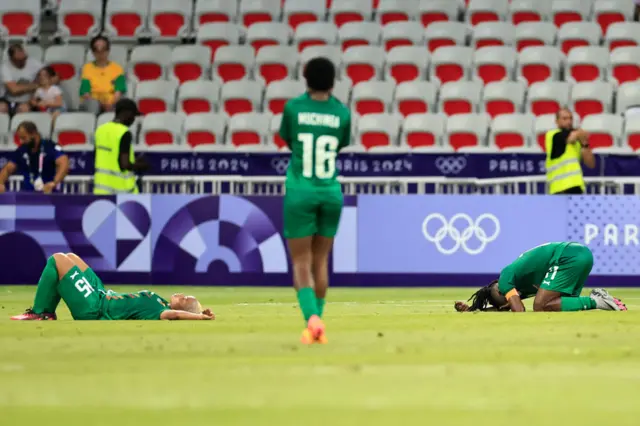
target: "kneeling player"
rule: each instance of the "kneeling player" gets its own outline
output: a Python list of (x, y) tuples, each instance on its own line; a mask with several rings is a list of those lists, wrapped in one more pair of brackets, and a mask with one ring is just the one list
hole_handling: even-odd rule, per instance
[(284, 110), (279, 134), (291, 149), (292, 153), (286, 177), (286, 194), (284, 200), (284, 234), (287, 239), (293, 267), (294, 284), (306, 325), (301, 341), (306, 344), (327, 342), (321, 318), (328, 286), (328, 260), (340, 219), (343, 203), (343, 197), (340, 184), (337, 180), (336, 158), (339, 151), (349, 143), (351, 128), (350, 110), (331, 94), (336, 72), (333, 63), (328, 59), (320, 57), (311, 59), (305, 66), (304, 75), (308, 89), (307, 93), (288, 101)]
[(212, 320), (214, 316), (210, 309), (204, 310), (195, 297), (174, 293), (168, 302), (153, 292), (145, 290), (132, 294), (118, 293), (105, 289), (101, 281), (92, 269), (79, 257), (74, 254), (56, 253), (49, 258), (38, 283), (33, 308), (28, 310), (23, 314), (12, 317), (11, 320), (57, 320), (55, 312), (60, 300), (64, 300), (75, 320)]
[(593, 256), (588, 247), (575, 243), (562, 242), (564, 243), (549, 243), (534, 248), (522, 254), (512, 263), (502, 270), (499, 279), (480, 289), (469, 299), (471, 306), (459, 301), (455, 303), (455, 309), (460, 312), (469, 311), (506, 311), (521, 312), (525, 310), (522, 300), (531, 297), (535, 297), (533, 307), (534, 311), (556, 312), (561, 311), (576, 311), (598, 309), (616, 311), (627, 311), (626, 305), (603, 289), (594, 289), (589, 296), (580, 297), (582, 290), (593, 265)]

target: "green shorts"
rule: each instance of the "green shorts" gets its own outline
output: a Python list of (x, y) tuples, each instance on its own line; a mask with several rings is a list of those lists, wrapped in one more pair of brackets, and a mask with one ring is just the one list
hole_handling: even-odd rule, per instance
[(334, 189), (312, 190), (305, 189), (287, 188), (286, 194), (284, 198), (284, 238), (300, 238), (318, 235), (325, 237), (332, 238), (336, 235), (343, 207), (343, 196), (340, 188)]
[(60, 281), (58, 287), (58, 291), (62, 298), (65, 302), (75, 320), (96, 320), (101, 319), (102, 306), (104, 297), (104, 288), (102, 282), (90, 268), (83, 272), (75, 265)]
[(557, 292), (569, 296), (576, 297), (580, 295), (593, 266), (593, 255), (589, 248), (585, 246), (576, 244), (569, 244), (563, 251), (556, 264), (552, 265), (547, 274), (540, 288), (545, 290)]

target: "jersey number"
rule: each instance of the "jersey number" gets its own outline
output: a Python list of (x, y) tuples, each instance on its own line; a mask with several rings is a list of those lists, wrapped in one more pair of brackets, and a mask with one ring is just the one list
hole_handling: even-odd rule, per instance
[(336, 137), (328, 135), (323, 135), (314, 140), (314, 135), (310, 133), (303, 133), (298, 135), (298, 139), (303, 145), (303, 176), (306, 178), (313, 178), (314, 176), (319, 179), (328, 179), (334, 176), (336, 169), (336, 164), (337, 150), (339, 142)]
[(75, 282), (75, 286), (78, 291), (82, 293), (84, 293), (84, 297), (87, 298), (90, 296), (93, 291), (93, 289), (89, 283), (85, 278), (81, 278)]
[(550, 267), (543, 280), (543, 284), (550, 285), (556, 276), (557, 272), (558, 272), (559, 266), (555, 265), (557, 266), (554, 266)]

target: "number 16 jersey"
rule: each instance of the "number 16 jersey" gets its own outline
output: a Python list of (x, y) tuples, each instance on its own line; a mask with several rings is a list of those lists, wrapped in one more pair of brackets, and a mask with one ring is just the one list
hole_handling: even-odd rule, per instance
[(288, 101), (284, 109), (279, 133), (281, 137), (288, 145), (292, 152), (291, 158), (287, 172), (286, 183), (286, 188), (305, 189), (322, 189), (330, 187), (338, 187), (336, 161), (338, 152), (349, 144), (351, 131), (351, 117), (349, 109), (332, 95), (327, 101), (315, 101), (306, 93)]

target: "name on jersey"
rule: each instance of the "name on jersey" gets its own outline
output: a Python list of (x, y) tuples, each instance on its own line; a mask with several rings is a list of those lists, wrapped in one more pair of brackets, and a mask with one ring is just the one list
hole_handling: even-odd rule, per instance
[(340, 118), (334, 115), (326, 114), (312, 113), (304, 112), (302, 113), (298, 113), (298, 124), (300, 125), (321, 126), (333, 128), (340, 128)]

